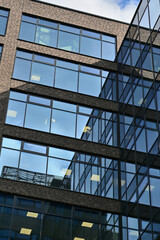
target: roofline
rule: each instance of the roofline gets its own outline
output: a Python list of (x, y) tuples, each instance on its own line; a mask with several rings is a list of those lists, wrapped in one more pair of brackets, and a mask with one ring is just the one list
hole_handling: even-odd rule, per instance
[(128, 27), (130, 24), (131, 23), (124, 22), (122, 21), (109, 18), (94, 14), (79, 10), (74, 9), (72, 8), (61, 6), (57, 4), (50, 3), (41, 1), (42, 0), (32, 0), (30, 1), (36, 2), (47, 5), (56, 7), (67, 10), (83, 14), (99, 18), (111, 21), (116, 22), (127, 25)]

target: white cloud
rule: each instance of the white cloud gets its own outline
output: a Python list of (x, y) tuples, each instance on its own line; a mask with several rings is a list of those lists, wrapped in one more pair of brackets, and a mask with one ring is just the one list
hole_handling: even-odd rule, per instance
[(126, 22), (130, 22), (132, 18), (138, 4), (139, 0), (41, 0), (41, 1), (50, 3), (70, 8), (90, 13), (118, 20)]

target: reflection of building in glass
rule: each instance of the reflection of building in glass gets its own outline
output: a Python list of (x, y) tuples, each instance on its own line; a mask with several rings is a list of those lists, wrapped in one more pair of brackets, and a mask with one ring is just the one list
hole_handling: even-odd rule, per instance
[(15, 1), (11, 3), (0, 1), (0, 27), (1, 89), (0, 102), (1, 100), (0, 132), (2, 141), (0, 163), (0, 228), (0, 238), (6, 239), (75, 240), (100, 240), (104, 239), (119, 240), (160, 240), (160, 201), (158, 197), (160, 193), (159, 127), (160, 107), (160, 0), (142, 0), (128, 29), (127, 24), (55, 6), (32, 0)]

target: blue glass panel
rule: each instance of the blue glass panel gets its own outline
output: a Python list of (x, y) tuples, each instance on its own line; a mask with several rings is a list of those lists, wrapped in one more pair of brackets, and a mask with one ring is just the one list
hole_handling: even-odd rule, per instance
[(31, 65), (31, 61), (26, 60), (17, 58), (15, 61), (14, 71), (13, 74), (13, 78), (19, 79), (22, 80), (29, 81), (30, 75)]
[(29, 99), (30, 102), (38, 103), (43, 105), (50, 106), (51, 102), (51, 100), (44, 98), (32, 96), (30, 96)]
[(86, 135), (91, 134), (92, 129), (90, 128), (92, 127), (88, 126), (88, 123), (89, 117), (81, 115), (78, 115), (77, 118), (77, 138), (81, 138), (83, 136), (81, 135)]
[(81, 38), (81, 42), (80, 53), (83, 54), (99, 58), (101, 57), (101, 41), (99, 40), (94, 39), (85, 37), (82, 36)]
[(42, 131), (49, 132), (50, 122), (51, 113), (51, 109), (49, 108), (44, 107), (31, 104), (28, 104), (27, 107), (25, 123), (25, 127)]
[(25, 21), (31, 23), (35, 23), (36, 25), (37, 19), (38, 18), (28, 17), (30, 16), (23, 15), (22, 17), (22, 21)]
[(31, 78), (31, 82), (38, 83), (36, 84), (41, 84), (49, 86), (53, 86), (54, 74), (54, 67), (46, 64), (35, 62), (33, 62), (32, 67)]
[(91, 37), (100, 39), (100, 34), (95, 32), (90, 31), (82, 30), (82, 35), (90, 36)]
[(83, 73), (80, 73), (79, 76), (79, 92), (82, 93), (89, 95), (95, 96), (98, 97), (100, 93), (101, 87), (101, 78), (97, 76), (87, 74)]
[(79, 36), (77, 35), (65, 32), (61, 32), (61, 30), (59, 33), (59, 37), (58, 48), (69, 51), (75, 52), (79, 52)]
[(102, 39), (103, 41), (107, 41), (110, 42), (115, 43), (116, 38), (114, 37), (109, 36), (105, 35), (102, 35)]
[(50, 158), (49, 156), (48, 163), (48, 169), (47, 174), (50, 174), (55, 176), (55, 178), (61, 179), (61, 182), (65, 176), (70, 176), (72, 171), (70, 170), (68, 170), (70, 165), (70, 161), (65, 161), (58, 159), (54, 158)]
[(70, 69), (75, 70), (79, 71), (78, 70), (78, 64), (74, 64), (69, 62), (57, 60), (56, 65), (61, 67)]
[(99, 75), (100, 75), (100, 70), (98, 69), (93, 68), (84, 66), (81, 66), (81, 71), (82, 71), (94, 74)]
[(54, 28), (58, 28), (58, 24), (54, 22), (42, 20), (43, 19), (39, 19), (39, 23), (38, 24), (50, 27)]
[(70, 70), (59, 68), (56, 69), (55, 82), (55, 87), (68, 90), (73, 91), (77, 91), (78, 79), (78, 72), (77, 72)]
[(150, 178), (150, 184), (151, 198), (152, 206), (160, 207), (160, 203), (158, 195), (159, 197), (160, 195), (160, 187), (159, 189), (160, 183), (160, 179), (152, 178)]
[(106, 42), (102, 42), (102, 58), (105, 59), (113, 61), (115, 58), (115, 45), (111, 43)]
[[(11, 170), (14, 168), (18, 169), (19, 156), (20, 152), (15, 150), (7, 149), (2, 148), (0, 159), (0, 175), (1, 177), (5, 177), (8, 178), (6, 177), (12, 178), (12, 176), (14, 180), (14, 172)], [(10, 169), (7, 169), (8, 168)]]
[(4, 147), (11, 148), (15, 149), (20, 150), (21, 146), (21, 141), (16, 140), (8, 138), (6, 138), (4, 137), (2, 142), (2, 146)]
[(34, 55), (34, 60), (42, 62), (51, 64), (52, 65), (56, 64), (55, 63), (55, 59), (49, 57), (45, 57), (40, 55)]
[(0, 16), (0, 35), (5, 35), (7, 22), (7, 18), (5, 17)]
[(11, 100), (9, 102), (7, 114), (6, 121), (7, 125), (8, 124), (19, 126), (23, 126), (24, 119), (25, 109), (26, 104), (22, 102), (19, 102)]
[(56, 148), (50, 147), (49, 150), (49, 156), (54, 156), (52, 157), (66, 159), (71, 161), (75, 153), (76, 152), (74, 152), (67, 150)]
[(76, 112), (76, 105), (63, 102), (57, 101), (54, 100), (53, 103), (53, 108), (55, 108), (68, 111), (75, 112)]
[(59, 29), (65, 31), (72, 33), (80, 34), (80, 29), (68, 26), (60, 24)]
[(6, 10), (0, 9), (0, 15), (7, 17), (8, 17), (9, 12)]
[(74, 114), (57, 110), (54, 109), (53, 111), (52, 118), (51, 128), (51, 132), (56, 134), (63, 135), (71, 137), (75, 137), (75, 133), (76, 115)]
[(47, 157), (40, 155), (33, 154), (22, 152), (21, 155), (20, 160), (20, 164), (19, 168), (22, 169), (27, 170), (33, 172), (46, 173), (46, 169)]
[(22, 58), (29, 59), (27, 60), (32, 60), (32, 53), (30, 53), (22, 51), (17, 50), (16, 56)]
[(23, 148), (24, 150), (33, 151), (34, 152), (46, 154), (47, 147), (40, 145), (28, 143), (25, 142)]
[(56, 30), (49, 28), (45, 27), (37, 26), (36, 33), (36, 37), (35, 42), (40, 44), (49, 46), (53, 47), (57, 47), (57, 32), (58, 34), (57, 30)]
[(25, 102), (27, 99), (27, 94), (19, 93), (20, 92), (15, 92), (11, 91), (10, 94), (10, 98), (13, 99), (23, 101)]
[(26, 41), (34, 42), (35, 36), (36, 25), (30, 23), (23, 22), (22, 21), (21, 26), (20, 32), (19, 39), (27, 40)]

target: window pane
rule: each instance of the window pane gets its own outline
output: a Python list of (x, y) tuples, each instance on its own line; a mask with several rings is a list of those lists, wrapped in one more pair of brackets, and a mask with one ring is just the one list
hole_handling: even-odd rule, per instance
[(101, 41), (99, 40), (89, 38), (85, 37), (82, 36), (81, 39), (81, 46), (80, 53), (83, 54), (96, 57), (99, 58), (101, 57)]
[(12, 170), (15, 168), (17, 169), (18, 168), (19, 156), (19, 151), (8, 149), (6, 149), (2, 148), (0, 159), (0, 176), (2, 177), (14, 179), (15, 175), (14, 171)]
[(35, 42), (40, 44), (49, 46), (54, 47), (58, 46), (57, 45), (57, 30), (55, 30), (50, 28), (38, 26), (37, 25), (36, 38)]
[(70, 161), (58, 160), (60, 159), (53, 158), (49, 158), (48, 161), (48, 169), (47, 173), (51, 175), (54, 175), (55, 178), (60, 180), (62, 181), (65, 176), (70, 176), (72, 171), (72, 170), (69, 169), (70, 163)]
[(113, 61), (115, 58), (115, 45), (110, 43), (104, 42), (102, 42), (102, 58), (105, 59)]
[(82, 93), (89, 95), (95, 96), (98, 97), (100, 93), (101, 87), (101, 78), (97, 76), (81, 73), (79, 75), (79, 92)]
[(31, 102), (38, 103), (42, 105), (50, 106), (51, 102), (51, 100), (44, 98), (33, 96), (30, 95), (29, 97), (29, 101)]
[(49, 86), (53, 86), (54, 72), (54, 67), (49, 65), (35, 62), (34, 61), (32, 65), (31, 82), (33, 82), (39, 84), (41, 84)]
[(13, 125), (20, 126), (22, 127), (23, 125), (25, 110), (25, 108), (26, 104), (22, 102), (19, 102), (11, 100), (9, 102), (7, 114), (6, 123), (9, 124)]
[(22, 20), (27, 22), (34, 23), (36, 24), (37, 20), (37, 18), (34, 18), (24, 15), (22, 16)]
[(77, 35), (65, 32), (61, 32), (60, 30), (59, 35), (59, 39), (58, 48), (69, 51), (78, 52), (79, 52), (79, 36), (77, 36)]
[(5, 17), (0, 16), (0, 35), (5, 35), (6, 28), (7, 22), (7, 18)]
[[(71, 221), (70, 219), (67, 219), (54, 216), (46, 215), (44, 215), (44, 217), (42, 229), (42, 239), (52, 239), (63, 240), (70, 240)], [(62, 230), (63, 228), (63, 232)]]
[(115, 43), (115, 39), (117, 38), (105, 35), (102, 35), (102, 39), (103, 41), (107, 41), (110, 42)]
[(23, 101), (25, 102), (27, 99), (27, 94), (25, 94), (17, 92), (11, 91), (10, 94), (10, 99), (13, 99)]
[(88, 36), (100, 39), (100, 34), (90, 31), (82, 30), (82, 34)]
[(19, 38), (24, 40), (34, 42), (35, 35), (36, 25), (24, 22), (22, 22), (21, 25), (20, 33)]
[(34, 152), (46, 154), (47, 147), (40, 145), (28, 143), (25, 142), (23, 148), (24, 150), (33, 151)]
[(72, 159), (74, 155), (76, 153), (68, 150), (67, 150), (56, 148), (50, 147), (49, 150), (49, 156), (52, 156), (56, 158), (60, 158), (69, 160), (73, 160)]
[(59, 68), (56, 69), (55, 83), (55, 87), (68, 90), (73, 91), (77, 91), (78, 74), (79, 73), (71, 70), (70, 70)]
[(16, 57), (24, 58), (30, 60), (32, 60), (32, 53), (30, 53), (22, 51), (17, 50), (16, 55)]
[(42, 131), (49, 132), (50, 122), (51, 109), (40, 106), (32, 105), (34, 104), (28, 104), (27, 107), (25, 123), (25, 127)]
[(22, 80), (29, 81), (30, 73), (31, 65), (31, 61), (21, 59), (17, 58), (15, 62), (14, 70), (13, 74), (13, 78), (19, 79)]
[(80, 29), (68, 26), (60, 24), (59, 29), (62, 30), (73, 33), (80, 34)]
[(76, 115), (74, 114), (54, 109), (53, 112), (52, 117), (51, 128), (51, 132), (57, 134), (63, 135), (71, 137), (75, 137), (75, 133)]
[(57, 28), (58, 26), (58, 24), (50, 21), (46, 21), (41, 19), (39, 19), (39, 24), (42, 25), (54, 28)]
[(44, 173), (42, 174), (46, 173), (46, 169), (47, 157), (39, 155), (23, 152), (21, 154), (20, 163), (20, 167), (18, 168), (26, 170), (33, 172)]
[(4, 147), (11, 148), (15, 149), (20, 150), (21, 146), (21, 141), (16, 140), (8, 138), (3, 138), (2, 145)]

